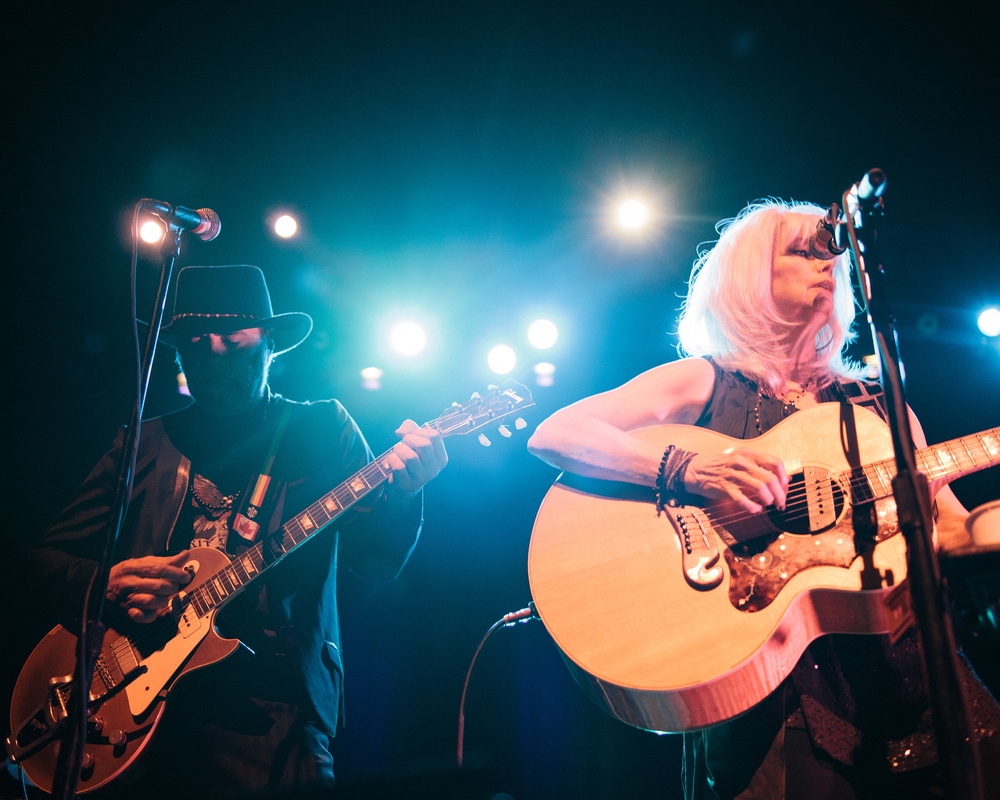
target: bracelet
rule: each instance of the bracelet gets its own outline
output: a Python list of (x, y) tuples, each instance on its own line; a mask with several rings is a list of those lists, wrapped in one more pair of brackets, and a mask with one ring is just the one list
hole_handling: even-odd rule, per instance
[(655, 484), (657, 516), (661, 514), (667, 505), (676, 501), (677, 495), (684, 492), (684, 475), (688, 465), (696, 454), (688, 451), (682, 450), (672, 444), (667, 447), (661, 460)]

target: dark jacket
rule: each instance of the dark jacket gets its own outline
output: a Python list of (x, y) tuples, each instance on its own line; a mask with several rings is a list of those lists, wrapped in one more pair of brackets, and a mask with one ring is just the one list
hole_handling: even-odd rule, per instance
[[(189, 482), (192, 468), (216, 481), (244, 487), (261, 471), (274, 441), (282, 409), (290, 411), (272, 467), (272, 512), (266, 528), (270, 533), (370, 462), (373, 456), (360, 430), (338, 400), (299, 404), (274, 395), (264, 412), (221, 424), (198, 413), (197, 406), (143, 423), (130, 503), (115, 552), (114, 562), (149, 555), (165, 555), (186, 549), (191, 537)], [(244, 592), (255, 596), (238, 606), (230, 635), (260, 636), (253, 610), (259, 583), (265, 587), (268, 618), (264, 625), (294, 644), (294, 658), (303, 686), (325, 727), (334, 733), (342, 710), (341, 682), (343, 671), (336, 593), (338, 553), (353, 571), (383, 580), (398, 574), (416, 542), (421, 528), (422, 495), (396, 508), (378, 493), (368, 496), (325, 529), (309, 539)], [(27, 567), (59, 623), (72, 627), (79, 616), (86, 585), (97, 567), (115, 488), (123, 430), (68, 505), (30, 554)]]

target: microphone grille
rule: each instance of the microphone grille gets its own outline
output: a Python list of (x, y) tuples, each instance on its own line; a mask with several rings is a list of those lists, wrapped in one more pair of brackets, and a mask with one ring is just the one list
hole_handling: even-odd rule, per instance
[(197, 209), (197, 214), (201, 217), (202, 221), (192, 232), (204, 241), (210, 241), (215, 239), (221, 231), (221, 221), (218, 215), (214, 210), (207, 208)]

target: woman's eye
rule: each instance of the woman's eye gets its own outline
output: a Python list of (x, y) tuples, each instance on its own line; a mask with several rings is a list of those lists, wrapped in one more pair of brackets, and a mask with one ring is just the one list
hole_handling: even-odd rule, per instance
[(790, 254), (804, 257), (809, 258), (809, 251), (805, 249), (793, 249), (789, 250)]

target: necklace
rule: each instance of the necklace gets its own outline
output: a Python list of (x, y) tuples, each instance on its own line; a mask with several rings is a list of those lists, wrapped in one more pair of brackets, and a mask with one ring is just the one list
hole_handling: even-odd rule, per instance
[(223, 496), (216, 486), (209, 480), (199, 475), (195, 475), (189, 485), (192, 496), (206, 511), (218, 513), (231, 510), (234, 502), (240, 495), (240, 491), (228, 496)]
[[(782, 407), (780, 417), (784, 419), (798, 409), (797, 402), (808, 393), (808, 388), (814, 380), (811, 378), (794, 390), (787, 391), (779, 397), (771, 392), (767, 393), (768, 398), (781, 401)], [(760, 418), (760, 412), (761, 404), (765, 394), (762, 383), (757, 383), (757, 398), (754, 412), (755, 424), (758, 434), (763, 434)]]
[(786, 408), (793, 407), (797, 408), (796, 404), (807, 392), (810, 381), (803, 386), (785, 392), (779, 399), (781, 399)]

